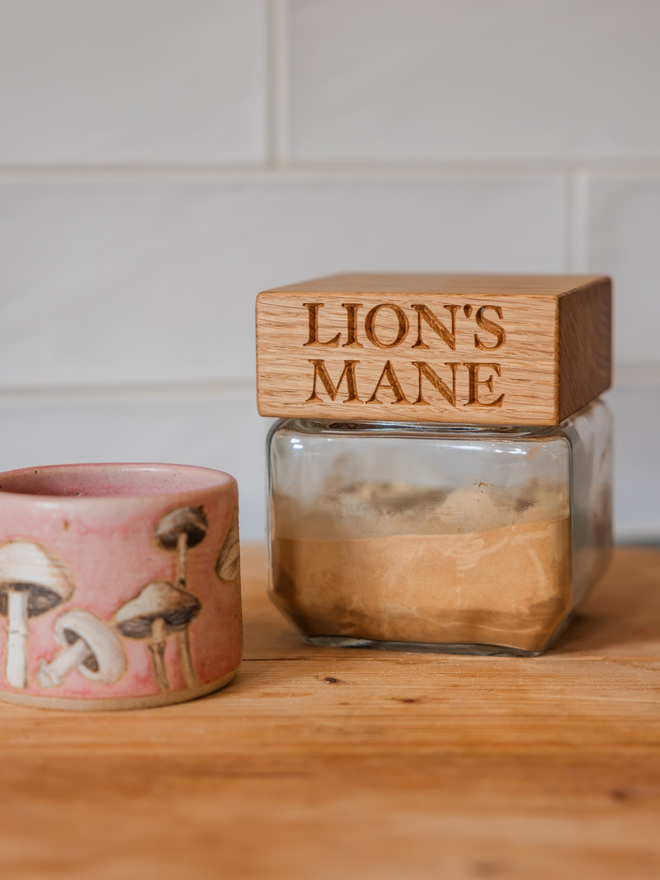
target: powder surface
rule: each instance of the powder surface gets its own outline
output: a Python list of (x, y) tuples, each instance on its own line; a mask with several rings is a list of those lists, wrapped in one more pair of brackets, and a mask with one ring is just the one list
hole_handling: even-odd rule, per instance
[(409, 642), (500, 645), (530, 651), (541, 649), (560, 624), (572, 605), (570, 526), (565, 488), (536, 482), (509, 493), (485, 484), (446, 492), (400, 484), (362, 484), (347, 487), (306, 506), (286, 495), (273, 498), (273, 599), (305, 634)]

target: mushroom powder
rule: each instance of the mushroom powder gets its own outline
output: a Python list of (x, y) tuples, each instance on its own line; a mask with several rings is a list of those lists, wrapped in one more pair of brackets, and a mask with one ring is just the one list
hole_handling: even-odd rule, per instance
[(481, 482), (451, 490), (419, 486), (401, 480), (356, 482), (330, 491), (310, 504), (290, 495), (275, 492), (272, 497), (272, 597), (305, 636), (441, 645), (499, 645), (527, 652), (541, 650), (569, 611), (572, 603), (569, 498), (567, 484), (532, 479), (511, 492), (502, 487)]

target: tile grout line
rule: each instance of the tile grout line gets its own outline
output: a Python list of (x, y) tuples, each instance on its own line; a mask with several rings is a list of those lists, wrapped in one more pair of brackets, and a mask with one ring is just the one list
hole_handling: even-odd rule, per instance
[(564, 181), (564, 192), (565, 196), (564, 217), (565, 226), (564, 233), (564, 269), (567, 273), (571, 273), (575, 271), (574, 264), (574, 249), (573, 245), (574, 233), (573, 188), (573, 171), (569, 170)]
[(577, 273), (583, 273), (587, 271), (588, 263), (588, 230), (587, 173), (578, 166), (570, 170), (568, 178), (567, 213), (567, 259), (569, 271)]
[(548, 177), (560, 175), (578, 178), (593, 174), (609, 177), (660, 179), (660, 164), (623, 160), (608, 163), (583, 161), (577, 167), (569, 162), (536, 160), (524, 161), (492, 160), (417, 162), (363, 163), (292, 163), (287, 160), (286, 113), (286, 89), (281, 84), (282, 76), (280, 71), (277, 97), (272, 95), (269, 128), (269, 164), (195, 164), (39, 165), (27, 166), (0, 164), (0, 183), (16, 182), (67, 181), (83, 183), (125, 181), (129, 182), (226, 181), (315, 181), (339, 179), (357, 179), (366, 181), (451, 179), (496, 177), (503, 178)]
[(268, 149), (269, 166), (274, 169), (280, 168), (286, 161), (288, 153), (287, 134), (288, 113), (287, 108), (287, 54), (286, 23), (287, 17), (286, 0), (268, 0), (267, 62), (266, 67), (268, 79), (267, 87), (269, 144)]
[[(256, 391), (256, 379), (244, 379), (182, 382), (170, 383), (111, 384), (55, 386), (0, 387), (0, 404), (9, 403), (85, 399), (141, 398), (156, 396), (177, 396), (186, 397), (224, 395), (254, 395)], [(614, 387), (642, 386), (660, 387), (660, 363), (652, 362), (619, 362), (616, 366), (617, 380)]]
[(266, 151), (267, 165), (272, 168), (279, 164), (278, 147), (278, 115), (276, 105), (277, 98), (276, 93), (277, 46), (276, 33), (277, 0), (266, 0), (265, 66), (264, 64), (265, 86), (266, 135), (267, 139)]
[(255, 395), (256, 382), (252, 379), (238, 379), (236, 380), (221, 380), (202, 382), (154, 383), (106, 385), (64, 386), (47, 387), (43, 386), (0, 388), (0, 404), (13, 403), (32, 403), (42, 401), (52, 401), (92, 399), (106, 400), (122, 398), (134, 398), (175, 396), (188, 397), (223, 395)]

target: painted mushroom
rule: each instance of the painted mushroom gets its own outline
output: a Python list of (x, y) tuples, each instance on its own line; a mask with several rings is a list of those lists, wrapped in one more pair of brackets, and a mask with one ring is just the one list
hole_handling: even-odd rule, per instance
[(7, 617), (6, 678), (9, 685), (18, 689), (27, 688), (29, 653), (29, 619), (47, 612), (68, 600), (75, 589), (73, 578), (67, 568), (54, 554), (29, 539), (17, 538), (0, 545), (0, 614)]
[(183, 588), (187, 587), (187, 559), (188, 549), (197, 546), (204, 538), (208, 530), (208, 521), (202, 507), (197, 508), (186, 506), (173, 509), (161, 519), (156, 528), (155, 536), (162, 547), (169, 551), (175, 551), (177, 555), (175, 582), (177, 587)]
[(166, 581), (154, 581), (145, 586), (138, 595), (124, 604), (115, 615), (114, 624), (124, 637), (136, 639), (149, 639), (148, 647), (151, 654), (155, 677), (160, 691), (164, 692), (170, 689), (164, 658), (167, 638), (172, 633), (176, 633), (179, 646), (182, 671), (186, 686), (190, 688), (197, 686), (198, 680), (192, 658), (188, 634), (188, 627), (201, 611), (201, 603), (195, 595)]
[(216, 573), (220, 580), (227, 582), (233, 581), (239, 576), (240, 568), (240, 549), (238, 515), (238, 509), (234, 508), (230, 525), (218, 557), (216, 564)]
[(126, 661), (120, 640), (114, 631), (104, 622), (89, 612), (80, 610), (72, 610), (61, 615), (56, 622), (54, 628), (54, 635), (63, 649), (49, 664), (42, 660), (37, 675), (37, 680), (40, 687), (45, 688), (62, 685), (70, 672), (76, 668), (88, 679), (110, 685), (119, 680), (126, 670)]

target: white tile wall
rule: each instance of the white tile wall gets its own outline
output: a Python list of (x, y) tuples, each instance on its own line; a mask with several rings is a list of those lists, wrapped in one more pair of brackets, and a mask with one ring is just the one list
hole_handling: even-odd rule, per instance
[(336, 270), (368, 268), (399, 270), (561, 270), (564, 261), (564, 185), (557, 175), (542, 179), (482, 178), (414, 181), (362, 180), (271, 180), (232, 182), (52, 182), (0, 184), (0, 262), (3, 292), (0, 304), (0, 386), (50, 386), (98, 383), (175, 382), (250, 377), (254, 372), (254, 298), (259, 289)]
[(370, 0), (289, 0), (290, 153), (293, 158), (306, 161), (386, 160), (656, 157), (660, 149), (660, 115), (656, 110), (660, 63), (657, 40), (660, 29), (660, 4), (653, 0)]
[(251, 382), (223, 388), (205, 387), (174, 389), (163, 388), (119, 389), (97, 392), (72, 391), (47, 394), (36, 393), (20, 396), (0, 393), (0, 470), (56, 463), (95, 461), (149, 461), (187, 463), (217, 468), (232, 474), (238, 480), (242, 534), (246, 540), (263, 540), (265, 499), (265, 437), (271, 421), (258, 416)]
[(588, 244), (587, 263), (589, 270), (610, 274), (615, 278), (617, 287), (615, 348), (619, 360), (624, 362), (643, 361), (660, 362), (660, 177), (620, 175), (612, 177), (593, 176), (588, 183)]
[(637, 384), (621, 384), (608, 394), (608, 401), (614, 411), (616, 428), (615, 459), (615, 531), (620, 541), (642, 540), (660, 543), (660, 514), (658, 457), (660, 432), (660, 383), (641, 381)]
[(45, 0), (1, 0), (0, 15), (0, 162), (27, 164), (82, 163), (170, 163), (263, 161), (266, 153), (265, 75), (266, 57), (266, 0)]
[(610, 399), (618, 420), (616, 513), (619, 536), (660, 540), (660, 362), (657, 234), (660, 227), (660, 122), (656, 94), (660, 73), (660, 4), (652, 0), (227, 0), (0, 0), (0, 467), (95, 459), (161, 459), (227, 468), (240, 479), (244, 536), (263, 535), (263, 439), (268, 424), (257, 416), (253, 388), (253, 301), (258, 289), (319, 274), (353, 269), (612, 272), (617, 288), (616, 332), (619, 382)]

